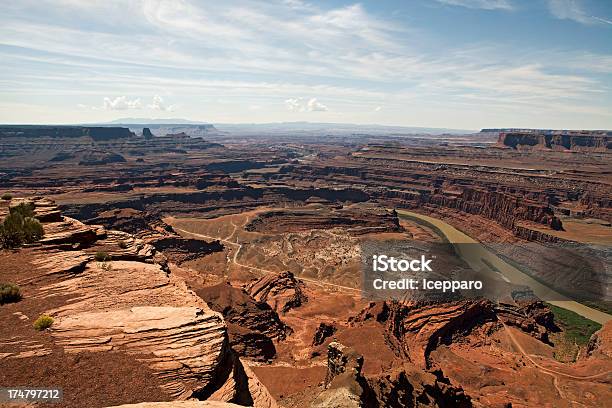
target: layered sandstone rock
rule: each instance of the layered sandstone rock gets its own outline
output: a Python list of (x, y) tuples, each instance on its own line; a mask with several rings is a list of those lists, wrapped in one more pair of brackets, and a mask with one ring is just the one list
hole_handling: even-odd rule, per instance
[(246, 288), (247, 293), (254, 299), (259, 302), (266, 302), (276, 313), (285, 313), (292, 309), (300, 306), (309, 300), (304, 292), (305, 286), (303, 282), (295, 277), (291, 272), (287, 271), (276, 274), (269, 274), (250, 284)]
[(20, 140), (53, 138), (54, 139), (66, 138), (70, 139), (79, 138), (88, 138), (95, 141), (104, 141), (129, 138), (135, 135), (127, 128), (119, 127), (63, 126), (45, 126), (41, 125), (33, 126), (14, 126), (6, 125), (0, 128), (0, 139), (16, 139)]
[(467, 213), (480, 215), (498, 222), (505, 227), (514, 230), (517, 221), (523, 220), (545, 225), (555, 230), (562, 230), (562, 221), (554, 215), (554, 211), (548, 206), (507, 193), (473, 188), (464, 188), (460, 195), (451, 196), (442, 194), (436, 194), (429, 197), (426, 202), (433, 204), (456, 209)]
[(437, 370), (430, 372), (421, 371), (408, 364), (404, 364), (402, 367), (394, 368), (389, 372), (367, 380), (379, 407), (443, 407), (466, 408), (473, 406), (471, 399), (462, 388), (454, 385), (443, 374), (441, 370)]
[(248, 231), (269, 232), (291, 232), (306, 231), (314, 229), (326, 229), (339, 228), (352, 235), (360, 235), (379, 232), (398, 232), (402, 230), (396, 213), (383, 208), (366, 205), (335, 208), (330, 207), (308, 208), (270, 211), (261, 213), (244, 228)]
[(509, 147), (516, 149), (524, 148), (553, 149), (561, 149), (583, 151), (606, 151), (612, 149), (612, 132), (600, 131), (561, 131), (527, 130), (519, 130), (515, 131), (503, 131), (499, 132), (498, 145)]
[(199, 401), (189, 400), (187, 401), (156, 402), (149, 402), (133, 404), (127, 404), (118, 406), (108, 407), (106, 408), (238, 408), (242, 406), (231, 403), (214, 401)]
[(55, 318), (52, 333), (67, 352), (94, 351), (102, 352), (115, 349), (123, 349), (144, 361), (164, 380), (164, 387), (172, 395), (178, 398), (188, 397), (202, 391), (215, 377), (217, 368), (229, 353), (224, 322), (221, 316), (209, 309), (207, 305), (180, 282), (167, 275), (160, 266), (132, 261), (111, 261), (106, 268), (92, 262), (81, 274), (42, 289), (43, 296), (71, 295), (75, 297), (75, 301), (48, 312)]
[(338, 342), (333, 342), (328, 345), (327, 374), (324, 385), (324, 390), (312, 403), (312, 408), (335, 407), (349, 408), (356, 407), (454, 407), (463, 408), (472, 407), (471, 398), (459, 387), (453, 386), (440, 370), (429, 372), (423, 371), (407, 363), (379, 375), (365, 377), (362, 372), (364, 358), (353, 349), (345, 346)]
[(60, 245), (70, 246), (74, 248), (81, 248), (89, 246), (95, 242), (98, 237), (96, 231), (98, 227), (92, 226), (88, 226), (77, 220), (69, 217), (62, 217), (62, 221), (45, 223), (43, 226), (44, 230), (44, 236), (39, 242), (43, 245)]
[(366, 396), (367, 388), (367, 384), (361, 372), (363, 365), (363, 357), (350, 348), (343, 345), (337, 342), (331, 342), (328, 347), (327, 372), (324, 386), (325, 390), (313, 401), (311, 408), (318, 408), (331, 407), (346, 408), (361, 407)]
[(247, 292), (242, 289), (234, 287), (227, 283), (222, 283), (217, 285), (199, 289), (195, 292), (209, 304), (212, 309), (222, 313), (228, 325), (229, 336), (232, 347), (240, 355), (266, 360), (271, 358), (277, 353), (272, 340), (283, 340), (292, 330), (280, 320), (278, 315), (267, 303), (258, 301), (249, 296)]
[(429, 368), (428, 356), (430, 352), (440, 344), (450, 342), (454, 335), (468, 333), (473, 330), (496, 320), (493, 304), (486, 300), (465, 300), (450, 303), (440, 304), (435, 303), (431, 304), (423, 303), (394, 301), (390, 302), (373, 302), (350, 322), (354, 324), (373, 318), (386, 325), (387, 337), (393, 348), (410, 360), (413, 364), (422, 369)]
[(560, 330), (554, 323), (554, 316), (550, 309), (545, 306), (543, 302), (531, 300), (517, 301), (515, 305), (512, 305), (500, 303), (496, 308), (496, 313), (499, 319), (506, 324), (520, 328), (523, 332), (527, 333), (541, 341), (547, 343), (549, 342), (549, 332), (556, 332)]
[[(63, 221), (43, 223), (47, 238), (39, 246), (31, 250), (31, 264), (40, 271), (29, 281), (20, 284), (31, 284), (44, 276), (60, 275), (27, 295), (39, 304), (52, 303), (57, 306), (44, 311), (55, 319), (48, 332), (56, 345), (68, 354), (122, 352), (147, 365), (160, 382), (165, 393), (177, 399), (195, 398), (206, 399), (222, 389), (215, 399), (266, 408), (276, 407), (275, 401), (246, 365), (235, 356), (229, 345), (226, 325), (222, 315), (210, 309), (206, 303), (186, 286), (184, 281), (170, 273), (152, 246), (126, 233), (112, 230), (100, 232), (98, 227), (90, 227), (64, 216)], [(14, 354), (19, 358), (32, 357), (31, 350)], [(95, 254), (101, 251), (108, 256), (102, 261)], [(51, 352), (45, 348), (37, 351), (43, 355)], [(88, 239), (82, 239), (86, 232)]]

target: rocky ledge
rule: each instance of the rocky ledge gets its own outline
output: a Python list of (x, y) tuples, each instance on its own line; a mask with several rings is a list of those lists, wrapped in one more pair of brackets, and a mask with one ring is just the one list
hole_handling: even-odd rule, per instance
[[(89, 226), (72, 219), (60, 215), (51, 217), (53, 221), (42, 223), (46, 236), (36, 245), (27, 250), (36, 271), (28, 281), (17, 282), (23, 286), (30, 286), (28, 298), (40, 304), (54, 305), (44, 312), (53, 318), (53, 323), (47, 332), (54, 346), (38, 345), (36, 356), (48, 354), (58, 347), (66, 354), (121, 352), (133, 357), (135, 361), (145, 364), (157, 378), (165, 394), (179, 400), (190, 398), (218, 400), (259, 407), (273, 407), (277, 404), (264, 387), (244, 363), (238, 358), (230, 347), (226, 324), (222, 315), (214, 311), (181, 280), (170, 271), (163, 256), (153, 247), (124, 232), (108, 231), (98, 226)], [(36, 199), (27, 201), (36, 205), (35, 214), (58, 214), (52, 203)], [(30, 341), (22, 341), (23, 350), (3, 355), (4, 358), (32, 357)], [(11, 343), (20, 347), (18, 338)]]

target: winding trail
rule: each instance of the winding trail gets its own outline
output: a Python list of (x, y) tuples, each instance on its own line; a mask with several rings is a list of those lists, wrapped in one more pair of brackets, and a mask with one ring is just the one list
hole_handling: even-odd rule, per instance
[(612, 373), (610, 370), (601, 373), (585, 376), (578, 376), (566, 373), (549, 368), (542, 365), (537, 362), (527, 353), (511, 331), (505, 323), (500, 321), (504, 327), (505, 331), (508, 335), (511, 341), (522, 355), (528, 359), (531, 363), (539, 369), (548, 373), (565, 377), (576, 380), (587, 380), (594, 379), (608, 375)]
[(415, 219), (442, 232), (445, 238), (452, 244), (475, 244), (455, 246), (460, 257), (475, 271), (489, 271), (491, 265), (500, 272), (505, 279), (514, 284), (528, 286), (536, 296), (542, 299), (555, 299), (546, 302), (576, 313), (586, 318), (603, 325), (612, 319), (611, 315), (596, 309), (592, 308), (570, 299), (536, 280), (508, 263), (489, 250), (479, 242), (445, 222), (436, 218), (404, 210), (396, 210), (399, 215), (407, 219)]
[[(240, 267), (266, 274), (276, 274), (279, 272), (256, 267), (240, 263), (237, 258), (242, 248), (242, 244), (230, 241), (226, 239), (192, 232), (184, 229), (172, 226), (174, 230), (203, 239), (210, 240), (217, 240), (227, 244), (235, 248), (234, 254), (232, 260), (233, 263)], [(321, 282), (314, 279), (298, 276), (299, 279), (322, 287), (330, 287), (338, 289), (361, 293), (360, 289), (350, 287), (326, 282)]]

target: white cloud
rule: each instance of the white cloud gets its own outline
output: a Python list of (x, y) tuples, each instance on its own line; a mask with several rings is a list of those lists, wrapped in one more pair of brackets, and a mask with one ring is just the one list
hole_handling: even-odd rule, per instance
[[(386, 116), (395, 121), (425, 120), (419, 116), (399, 115), (400, 107), (431, 103), (453, 113), (454, 104), (464, 104), (483, 116), (502, 103), (528, 113), (552, 112), (551, 106), (564, 105), (569, 109), (585, 107), (609, 108), (612, 55), (597, 54), (593, 48), (587, 56), (580, 48), (542, 48), (537, 44), (520, 48), (500, 42), (459, 43), (422, 46), (433, 42), (424, 24), (416, 24), (371, 12), (381, 10), (367, 2), (339, 7), (325, 2), (315, 4), (297, 0), (270, 2), (239, 0), (227, 0), (223, 2), (142, 0), (127, 3), (113, 0), (63, 0), (62, 7), (56, 7), (53, 0), (22, 0), (6, 6), (6, 13), (0, 13), (0, 59), (13, 62), (3, 68), (0, 83), (0, 98), (7, 100), (23, 97), (64, 99), (72, 115), (75, 100), (113, 95), (119, 90), (129, 95), (153, 95), (157, 93), (181, 95), (181, 113), (199, 115), (198, 103), (210, 103), (211, 115), (225, 115), (231, 120), (240, 120), (250, 111), (260, 120), (284, 120), (292, 114), (283, 111), (278, 101), (284, 101), (288, 112), (328, 111), (330, 116), (345, 112), (347, 120), (361, 120), (360, 113), (384, 108)], [(589, 17), (580, 1), (540, 0), (559, 18), (588, 21)], [(451, 6), (503, 11), (519, 9), (520, 2), (513, 0), (437, 0)], [(135, 109), (140, 105), (131, 100), (112, 97), (102, 106), (82, 108), (81, 117), (85, 117), (86, 110)], [(142, 107), (168, 112), (177, 108), (157, 95), (152, 101), (143, 97)], [(220, 109), (212, 101), (221, 97), (237, 109)], [(130, 21), (130, 25), (117, 27), (108, 23), (120, 17)], [(436, 114), (434, 120), (448, 120), (443, 114)], [(88, 112), (92, 115), (112, 115), (107, 112)], [(445, 7), (437, 11), (447, 13), (452, 11)]]
[(307, 110), (310, 111), (328, 111), (328, 107), (325, 105), (321, 103), (315, 98), (310, 98), (307, 104)]
[(153, 100), (152, 104), (147, 105), (148, 108), (156, 110), (165, 111), (171, 112), (175, 110), (176, 106), (177, 105), (172, 105), (166, 106), (162, 97), (158, 95), (153, 96)]
[(297, 111), (301, 112), (304, 111), (304, 106), (302, 102), (302, 98), (290, 98), (285, 100), (285, 103), (289, 111)]
[(297, 98), (291, 98), (284, 100), (288, 110), (294, 112), (321, 112), (329, 110), (327, 106), (320, 102), (314, 97), (307, 100), (304, 98), (301, 97)]
[(113, 99), (106, 97), (104, 99), (103, 108), (107, 110), (118, 110), (139, 109), (142, 107), (141, 102), (139, 97), (133, 100), (129, 100), (126, 96), (121, 96)]
[(458, 6), (475, 9), (494, 10), (513, 10), (514, 7), (510, 0), (435, 0), (441, 3), (454, 6)]

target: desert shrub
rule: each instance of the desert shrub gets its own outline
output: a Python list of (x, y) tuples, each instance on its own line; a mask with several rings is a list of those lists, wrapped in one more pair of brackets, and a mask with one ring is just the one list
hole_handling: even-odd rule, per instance
[(95, 261), (100, 262), (107, 262), (111, 260), (111, 256), (106, 252), (102, 251), (97, 251), (94, 257)]
[(26, 203), (21, 203), (18, 205), (10, 208), (10, 214), (18, 214), (22, 216), (24, 218), (30, 217), (34, 217), (34, 212), (35, 206), (33, 203), (29, 202), (24, 202)]
[(6, 248), (15, 248), (27, 243), (31, 243), (37, 241), (43, 237), (44, 231), (40, 222), (33, 217), (33, 208), (24, 204), (11, 208), (8, 216), (4, 219), (0, 225), (0, 246)]
[(122, 240), (121, 239), (118, 243), (119, 248), (123, 249), (127, 249), (128, 245), (126, 241)]
[(4, 193), (3, 195), (2, 193), (1, 199), (4, 200), (8, 201), (12, 199), (12, 195), (9, 193)]
[(35, 329), (40, 331), (44, 330), (48, 328), (53, 324), (54, 320), (53, 318), (47, 315), (44, 314), (39, 316), (33, 325)]
[(19, 301), (22, 298), (19, 286), (15, 284), (9, 283), (0, 283), (0, 304), (15, 302)]

